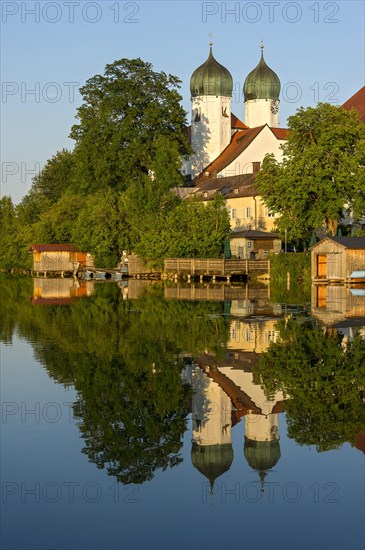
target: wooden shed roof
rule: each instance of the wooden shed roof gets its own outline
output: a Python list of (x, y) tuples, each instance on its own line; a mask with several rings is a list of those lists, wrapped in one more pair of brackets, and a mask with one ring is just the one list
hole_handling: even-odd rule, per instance
[(331, 240), (348, 249), (361, 250), (365, 250), (365, 237), (363, 236), (358, 237), (346, 236), (326, 236), (326, 237), (311, 247), (310, 246), (310, 250), (312, 250), (320, 245), (327, 239)]

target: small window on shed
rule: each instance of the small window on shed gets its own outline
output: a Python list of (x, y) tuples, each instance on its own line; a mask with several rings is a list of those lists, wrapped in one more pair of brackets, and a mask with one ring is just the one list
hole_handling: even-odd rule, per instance
[(41, 260), (41, 252), (35, 252), (34, 255), (34, 261), (36, 262), (40, 262)]

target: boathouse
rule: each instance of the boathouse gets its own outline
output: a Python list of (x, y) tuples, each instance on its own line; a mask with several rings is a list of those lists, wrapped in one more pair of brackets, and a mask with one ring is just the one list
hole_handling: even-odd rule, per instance
[(256, 230), (247, 229), (245, 230), (233, 232), (230, 236), (230, 245), (231, 255), (241, 259), (262, 259), (266, 258), (269, 252), (279, 253), (281, 249), (281, 240), (278, 234)]
[(82, 268), (93, 267), (93, 258), (89, 253), (80, 251), (73, 244), (32, 244), (28, 250), (33, 254), (33, 270), (38, 273), (57, 272), (62, 274), (66, 272), (76, 272)]
[(328, 236), (323, 239), (310, 248), (311, 254), (311, 267), (312, 281), (317, 282), (333, 282), (337, 281), (342, 282), (351, 282), (351, 273), (365, 270), (365, 237), (352, 237), (348, 236), (340, 237), (341, 236), (332, 237)]

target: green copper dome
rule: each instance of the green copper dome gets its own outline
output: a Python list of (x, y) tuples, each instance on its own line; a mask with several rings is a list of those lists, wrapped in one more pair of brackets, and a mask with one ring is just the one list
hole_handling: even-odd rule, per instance
[(211, 488), (213, 491), (214, 480), (224, 473), (229, 470), (233, 460), (233, 451), (232, 444), (199, 445), (193, 441), (191, 453), (191, 458), (193, 466), (209, 480)]
[(263, 48), (262, 46), (261, 58), (259, 63), (254, 70), (249, 73), (245, 80), (243, 89), (245, 102), (246, 100), (265, 99), (278, 100), (281, 87), (280, 81), (277, 75), (273, 70), (269, 68), (264, 59), (263, 54)]
[(207, 60), (195, 70), (191, 77), (190, 84), (191, 97), (206, 95), (232, 97), (233, 81), (231, 74), (224, 66), (217, 62), (212, 53), (212, 45), (210, 42), (210, 52)]

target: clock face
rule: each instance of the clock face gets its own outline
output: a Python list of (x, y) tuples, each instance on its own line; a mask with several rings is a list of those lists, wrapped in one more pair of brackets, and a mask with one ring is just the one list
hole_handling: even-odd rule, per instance
[(277, 100), (271, 100), (270, 108), (272, 113), (273, 114), (277, 114), (278, 112), (279, 105), (279, 101)]

